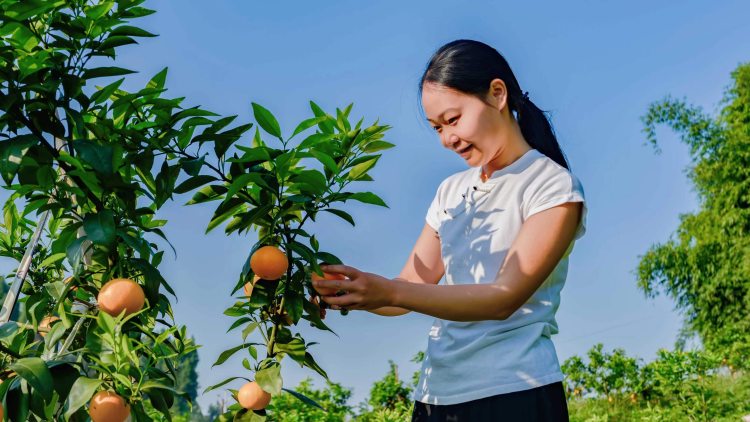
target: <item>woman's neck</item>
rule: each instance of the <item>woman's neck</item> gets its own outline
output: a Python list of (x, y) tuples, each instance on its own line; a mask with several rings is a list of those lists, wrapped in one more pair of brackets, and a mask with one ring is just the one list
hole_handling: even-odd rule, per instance
[(507, 139), (503, 143), (504, 146), (498, 152), (487, 164), (480, 166), (482, 167), (481, 176), (483, 182), (491, 177), (494, 172), (510, 165), (530, 150), (533, 149), (524, 138), (521, 132), (520, 128), (515, 120), (513, 120), (510, 133), (507, 135)]

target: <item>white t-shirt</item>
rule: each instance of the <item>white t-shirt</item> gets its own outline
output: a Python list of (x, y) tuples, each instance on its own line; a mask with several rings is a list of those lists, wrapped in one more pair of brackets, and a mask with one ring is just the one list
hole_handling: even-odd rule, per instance
[[(489, 320), (473, 322), (459, 322), (435, 318), (429, 334), (426, 355), (413, 399), (424, 403), (444, 405), (461, 403), (494, 395), (529, 389), (563, 380), (551, 335), (558, 332), (555, 316), (568, 268), (568, 256), (573, 248), (573, 243), (550, 275), (526, 303), (506, 320)], [(440, 236), (442, 257), (445, 269), (445, 283), (451, 285), (493, 283), (507, 254), (524, 221), (533, 214), (567, 202), (583, 202), (583, 215), (574, 239), (580, 238), (585, 233), (586, 209), (583, 189), (578, 179), (566, 169), (533, 148), (508, 166), (494, 172), (486, 182), (480, 181), (481, 167), (476, 167), (451, 175), (441, 183), (426, 216), (426, 221)]]

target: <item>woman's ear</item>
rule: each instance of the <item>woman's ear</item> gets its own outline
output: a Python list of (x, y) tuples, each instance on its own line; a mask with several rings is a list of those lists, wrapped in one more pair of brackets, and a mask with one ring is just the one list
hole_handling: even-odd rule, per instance
[(493, 105), (499, 110), (502, 111), (507, 105), (507, 100), (508, 98), (506, 85), (505, 85), (504, 81), (498, 78), (494, 78), (490, 83), (490, 86), (488, 94), (488, 101)]

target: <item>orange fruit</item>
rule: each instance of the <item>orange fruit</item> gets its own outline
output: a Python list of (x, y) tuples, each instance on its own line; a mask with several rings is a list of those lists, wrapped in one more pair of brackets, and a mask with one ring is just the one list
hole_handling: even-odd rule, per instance
[[(327, 280), (346, 280), (345, 276), (341, 274), (332, 273), (328, 273), (324, 272), (324, 276), (322, 277), (317, 274), (318, 273), (313, 272), (310, 278), (314, 281)], [(321, 287), (317, 287), (313, 285), (314, 289), (322, 296), (331, 296), (335, 295), (338, 289), (334, 288)]]
[(250, 260), (250, 266), (254, 274), (258, 275), (260, 278), (268, 280), (277, 280), (285, 274), (288, 268), (288, 262), (286, 254), (278, 248), (274, 246), (263, 246), (254, 252)]
[(92, 422), (124, 422), (130, 414), (130, 408), (126, 401), (116, 393), (108, 391), (100, 391), (93, 396), (89, 405), (89, 412)]
[(255, 275), (252, 281), (244, 284), (243, 289), (245, 296), (250, 297), (252, 293), (254, 285), (260, 278), (258, 275)]
[(251, 410), (260, 410), (265, 408), (269, 403), (271, 399), (271, 395), (262, 389), (257, 382), (248, 382), (239, 389), (237, 396), (238, 402), (243, 408)]
[(126, 315), (132, 314), (141, 310), (145, 303), (145, 295), (141, 286), (131, 279), (123, 278), (117, 278), (109, 281), (102, 287), (97, 297), (100, 310), (116, 317), (124, 310)]
[(45, 337), (49, 331), (51, 327), (52, 323), (60, 319), (59, 317), (55, 316), (46, 316), (40, 321), (39, 328), (39, 334), (43, 337)]

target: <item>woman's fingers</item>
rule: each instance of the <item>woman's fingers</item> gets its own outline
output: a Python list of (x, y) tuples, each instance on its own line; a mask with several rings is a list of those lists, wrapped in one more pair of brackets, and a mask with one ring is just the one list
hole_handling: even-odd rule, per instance
[(349, 280), (327, 280), (324, 279), (320, 280), (316, 280), (312, 281), (313, 286), (319, 289), (331, 289), (336, 291), (338, 295), (339, 291), (348, 292), (356, 290), (356, 285)]
[(360, 272), (358, 269), (342, 264), (336, 265), (321, 265), (321, 268), (324, 272), (341, 274), (351, 279), (357, 278)]

